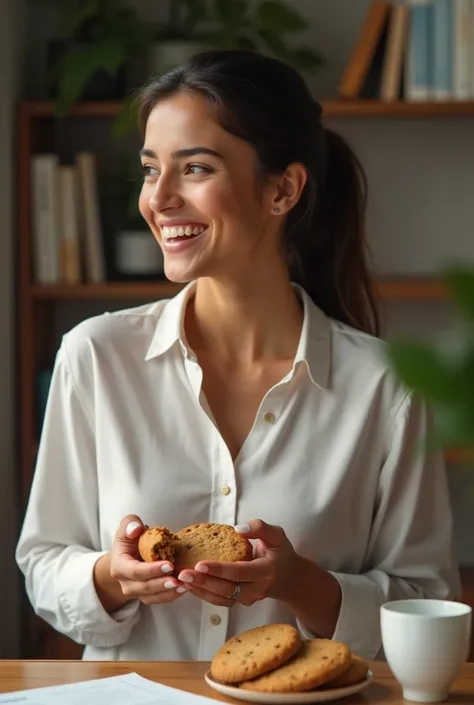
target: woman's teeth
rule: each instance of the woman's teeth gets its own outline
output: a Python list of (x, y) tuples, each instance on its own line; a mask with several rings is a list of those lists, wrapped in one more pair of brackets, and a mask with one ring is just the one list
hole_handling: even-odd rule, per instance
[(200, 234), (206, 230), (206, 226), (195, 226), (187, 225), (189, 226), (166, 227), (162, 227), (162, 234), (165, 239), (169, 239), (186, 236), (195, 236)]

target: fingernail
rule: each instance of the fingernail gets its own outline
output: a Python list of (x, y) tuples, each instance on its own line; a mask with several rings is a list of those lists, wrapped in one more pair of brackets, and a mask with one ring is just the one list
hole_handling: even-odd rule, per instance
[(164, 584), (165, 589), (172, 589), (175, 587), (176, 587), (174, 582), (167, 580)]
[(180, 575), (178, 577), (178, 579), (182, 582), (188, 583), (192, 583), (193, 581), (193, 576), (189, 574)]
[(166, 574), (172, 572), (173, 572), (173, 567), (169, 564), (165, 564), (161, 567), (161, 571)]
[(130, 534), (134, 532), (137, 528), (141, 527), (140, 523), (136, 521), (132, 521), (127, 524), (127, 525), (125, 530), (127, 534)]
[(199, 572), (203, 573), (207, 573), (209, 570), (208, 566), (198, 564), (195, 568), (196, 571)]
[(177, 594), (178, 593), (182, 593), (187, 592), (186, 588), (183, 586), (181, 586), (176, 589)]
[(234, 527), (234, 528), (237, 533), (250, 533), (251, 531), (251, 529), (249, 525), (247, 524), (239, 524)]

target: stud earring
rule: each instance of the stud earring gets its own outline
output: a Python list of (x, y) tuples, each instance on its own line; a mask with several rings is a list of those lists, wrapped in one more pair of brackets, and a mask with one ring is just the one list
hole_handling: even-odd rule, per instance
[(279, 213), (280, 212), (280, 208), (278, 207), (274, 207), (274, 209), (273, 209), (275, 213)]

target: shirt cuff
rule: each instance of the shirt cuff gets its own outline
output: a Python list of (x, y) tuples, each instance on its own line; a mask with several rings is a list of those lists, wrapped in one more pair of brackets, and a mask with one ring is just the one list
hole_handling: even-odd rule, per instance
[[(332, 639), (344, 643), (350, 648), (351, 652), (369, 660), (375, 659), (381, 650), (380, 607), (386, 601), (383, 593), (377, 584), (364, 575), (356, 575), (330, 572), (338, 581), (341, 588), (342, 597), (340, 611)], [(304, 639), (318, 638), (298, 620), (297, 625)]]
[(116, 646), (125, 642), (128, 638), (133, 627), (139, 619), (140, 602), (136, 600), (127, 603), (112, 614), (107, 613), (99, 599), (93, 582), (93, 570), (96, 562), (106, 551), (98, 552), (92, 551), (71, 557), (59, 572), (58, 585), (58, 594), (61, 607), (72, 624), (72, 630), (65, 630), (68, 635), (79, 643), (106, 647)]

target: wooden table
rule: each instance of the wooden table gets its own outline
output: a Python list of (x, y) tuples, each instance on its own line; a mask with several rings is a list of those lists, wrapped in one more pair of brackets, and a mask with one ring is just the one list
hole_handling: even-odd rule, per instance
[[(173, 687), (214, 698), (221, 701), (237, 703), (238, 701), (225, 698), (207, 686), (202, 676), (207, 668), (206, 663), (116, 661), (116, 662), (26, 660), (22, 661), (5, 660), (0, 662), (0, 693), (18, 690), (63, 684), (125, 674), (135, 672), (147, 678)], [(368, 704), (377, 705), (403, 705), (406, 701), (402, 698), (400, 687), (393, 677), (386, 663), (376, 662), (371, 664), (371, 668), (374, 673), (374, 682), (360, 694), (347, 699), (348, 705)], [(458, 679), (454, 685), (447, 703), (455, 705), (474, 705), (474, 662), (464, 666)]]

